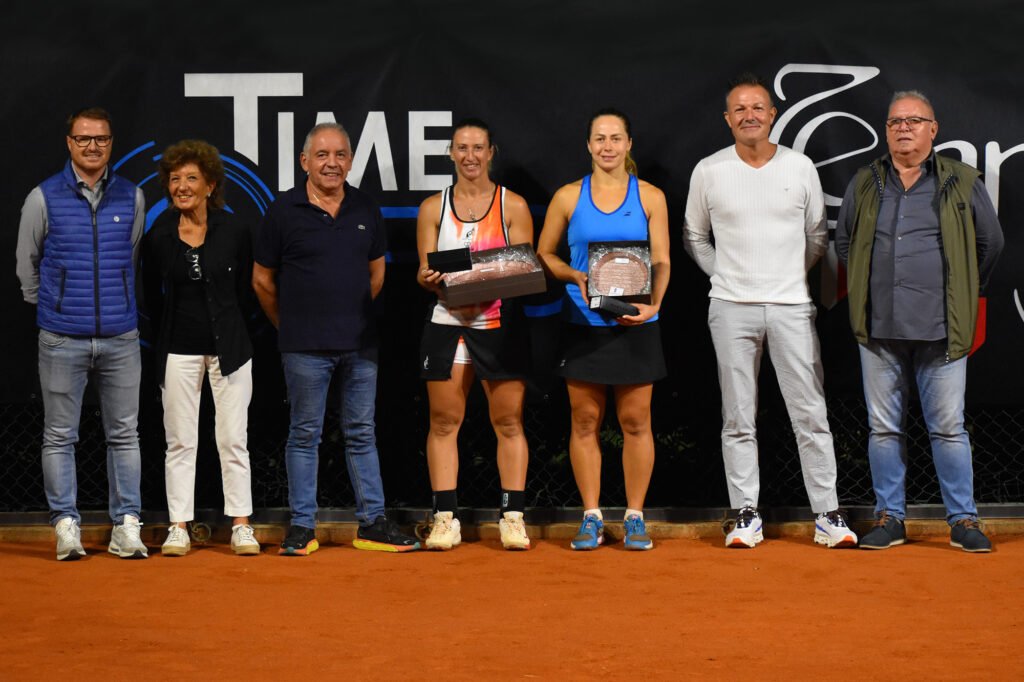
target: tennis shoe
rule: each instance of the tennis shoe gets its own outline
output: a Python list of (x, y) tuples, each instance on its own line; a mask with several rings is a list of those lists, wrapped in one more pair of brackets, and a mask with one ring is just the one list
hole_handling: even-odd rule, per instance
[(420, 550), (420, 544), (415, 537), (404, 534), (394, 522), (390, 521), (384, 516), (379, 516), (371, 525), (359, 527), (356, 538), (353, 542), (354, 547), (361, 550), (395, 552), (399, 553)]
[(723, 530), (727, 531), (725, 546), (731, 548), (754, 548), (759, 543), (763, 541), (763, 522), (756, 508), (750, 506), (746, 506), (739, 510), (735, 520), (730, 520), (723, 524)]
[(140, 533), (142, 524), (135, 515), (124, 515), (122, 524), (113, 526), (111, 538), (107, 551), (125, 559), (141, 559), (148, 558), (148, 549), (141, 540)]
[(248, 524), (240, 524), (232, 527), (231, 543), (231, 547), (236, 555), (258, 555), (260, 552), (260, 546), (254, 535), (254, 530), (252, 526)]
[(628, 550), (649, 550), (653, 548), (653, 541), (647, 533), (644, 521), (640, 516), (634, 514), (627, 517), (624, 521), (624, 547)]
[(530, 540), (527, 534), (522, 512), (511, 512), (504, 512), (502, 519), (499, 520), (499, 528), (503, 547), (507, 550), (526, 550), (530, 548)]
[(845, 512), (838, 509), (830, 512), (819, 514), (815, 523), (814, 543), (822, 544), (829, 548), (848, 548), (857, 546), (857, 535), (848, 525)]
[(571, 542), (570, 545), (573, 550), (584, 551), (597, 549), (604, 542), (603, 531), (603, 521), (593, 514), (589, 514), (584, 517), (577, 534)]
[(282, 543), (278, 553), (285, 556), (308, 556), (319, 549), (319, 544), (316, 538), (315, 529), (293, 525), (289, 529), (285, 539)]
[(425, 547), (429, 550), (450, 550), (461, 543), (461, 525), (459, 520), (454, 517), (454, 513), (449, 511), (440, 511), (435, 513), (429, 536), (425, 541)]
[(56, 558), (60, 561), (70, 561), (79, 559), (86, 554), (81, 542), (81, 533), (78, 521), (71, 517), (62, 517), (55, 526), (56, 542)]
[(189, 552), (190, 548), (190, 538), (186, 529), (178, 526), (177, 524), (172, 524), (168, 530), (168, 536), (161, 548), (161, 554), (164, 556), (183, 556)]

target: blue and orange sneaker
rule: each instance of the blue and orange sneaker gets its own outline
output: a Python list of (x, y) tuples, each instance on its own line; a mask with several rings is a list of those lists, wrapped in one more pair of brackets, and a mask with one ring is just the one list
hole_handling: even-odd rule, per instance
[(420, 549), (420, 543), (413, 537), (402, 533), (396, 524), (390, 521), (384, 516), (379, 516), (370, 526), (360, 526), (357, 532), (357, 536), (352, 545), (358, 549), (363, 550), (393, 552), (408, 552)]
[(318, 550), (319, 546), (314, 529), (298, 526), (290, 526), (285, 539), (282, 543), (278, 555), (293, 556), (306, 556)]
[(634, 514), (627, 517), (624, 521), (624, 532), (625, 530), (624, 545), (625, 549), (630, 550), (649, 550), (653, 548), (653, 541), (647, 533), (643, 518)]
[(595, 549), (603, 543), (603, 521), (593, 514), (585, 515), (577, 534), (570, 544), (572, 549), (585, 551)]

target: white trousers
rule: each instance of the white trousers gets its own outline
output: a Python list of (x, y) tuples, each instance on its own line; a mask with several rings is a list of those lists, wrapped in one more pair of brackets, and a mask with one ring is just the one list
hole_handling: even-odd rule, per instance
[(813, 303), (786, 305), (735, 303), (712, 298), (709, 307), (709, 326), (717, 357), (723, 416), (722, 447), (730, 504), (734, 508), (758, 505), (760, 483), (756, 426), (758, 376), (766, 341), (796, 438), (804, 482), (812, 510), (818, 514), (838, 508), (836, 461), (823, 393), (823, 376), (819, 343), (814, 324), (816, 310)]
[(221, 463), (224, 500), (224, 514), (231, 517), (244, 517), (252, 514), (251, 470), (247, 442), (248, 409), (252, 394), (252, 369), (251, 360), (227, 377), (222, 376), (217, 356), (168, 354), (162, 396), (167, 444), (165, 467), (165, 479), (169, 516), (172, 523), (194, 520), (194, 497), (200, 404), (204, 374), (208, 374), (215, 406), (215, 435)]

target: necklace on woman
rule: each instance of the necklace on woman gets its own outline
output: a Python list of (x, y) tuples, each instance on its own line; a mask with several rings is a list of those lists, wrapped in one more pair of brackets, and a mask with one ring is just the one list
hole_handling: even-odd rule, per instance
[[(470, 222), (475, 222), (479, 219), (473, 208), (473, 203), (480, 197), (475, 197), (463, 196), (467, 208), (468, 216)], [(483, 193), (479, 196), (487, 197), (487, 194), (493, 194), (493, 188), (487, 193)]]

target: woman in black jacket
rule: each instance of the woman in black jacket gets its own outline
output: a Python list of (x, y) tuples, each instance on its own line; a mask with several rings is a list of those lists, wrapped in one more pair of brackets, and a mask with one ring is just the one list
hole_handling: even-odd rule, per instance
[(202, 140), (184, 140), (165, 149), (159, 164), (161, 182), (174, 207), (159, 215), (142, 242), (143, 306), (157, 335), (155, 343), (158, 376), (161, 386), (167, 444), (165, 472), (170, 528), (161, 553), (180, 557), (191, 549), (186, 524), (194, 518), (194, 493), (200, 399), (204, 375), (208, 374), (216, 410), (216, 440), (221, 461), (226, 515), (233, 518), (231, 545), (236, 554), (258, 554), (260, 550), (248, 518), (252, 511), (251, 473), (247, 443), (247, 414), (252, 392), (251, 345), (242, 308), (251, 300), (251, 238), (248, 230), (223, 209), (224, 168), (217, 149)]

